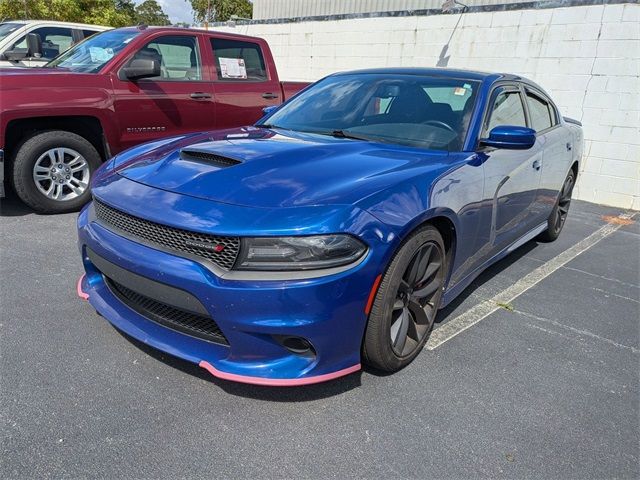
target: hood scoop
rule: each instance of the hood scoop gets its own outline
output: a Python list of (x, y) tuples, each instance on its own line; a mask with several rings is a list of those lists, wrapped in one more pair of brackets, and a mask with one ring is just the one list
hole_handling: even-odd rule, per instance
[(190, 148), (185, 148), (180, 151), (180, 158), (184, 160), (193, 161), (210, 165), (216, 166), (220, 168), (227, 168), (242, 163), (240, 160), (216, 154), (205, 150), (201, 150)]

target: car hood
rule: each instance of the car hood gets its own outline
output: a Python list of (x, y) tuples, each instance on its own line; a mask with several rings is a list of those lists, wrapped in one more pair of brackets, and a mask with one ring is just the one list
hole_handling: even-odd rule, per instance
[(353, 204), (359, 200), (422, 172), (437, 169), (447, 162), (448, 153), (312, 134), (248, 127), (192, 136), (163, 144), (157, 148), (145, 151), (138, 147), (116, 158), (115, 167), (117, 173), (133, 181), (168, 191), (229, 204), (266, 208), (340, 204)]

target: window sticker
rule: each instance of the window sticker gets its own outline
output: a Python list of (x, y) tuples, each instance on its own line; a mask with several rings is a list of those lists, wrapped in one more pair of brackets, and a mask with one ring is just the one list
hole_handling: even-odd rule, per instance
[(232, 58), (219, 57), (218, 60), (220, 65), (221, 73), (221, 78), (243, 79), (247, 79), (247, 74), (244, 59)]
[(454, 95), (460, 96), (464, 96), (466, 94), (467, 90), (466, 88), (461, 87), (457, 87), (455, 88), (454, 89)]

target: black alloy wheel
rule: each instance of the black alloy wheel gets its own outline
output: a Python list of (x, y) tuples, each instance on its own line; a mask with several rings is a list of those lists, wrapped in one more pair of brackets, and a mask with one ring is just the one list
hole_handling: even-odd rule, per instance
[(422, 245), (414, 255), (406, 269), (398, 288), (392, 312), (392, 319), (390, 331), (390, 337), (394, 353), (399, 357), (405, 357), (410, 356), (430, 330), (433, 325), (437, 311), (436, 305), (441, 285), (440, 273), (443, 267), (443, 254), (438, 246), (433, 240)]
[(575, 185), (575, 174), (573, 170), (570, 170), (561, 188), (555, 205), (547, 221), (548, 226), (546, 230), (539, 235), (539, 240), (546, 242), (555, 241), (559, 236), (563, 228), (567, 218), (570, 206), (573, 189)]
[(442, 237), (437, 229), (431, 225), (426, 225), (410, 236), (398, 250), (383, 276), (374, 298), (363, 342), (362, 354), (364, 362), (378, 369), (390, 372), (396, 371), (407, 365), (419, 354), (427, 340), (434, 323), (441, 301), (448, 268), (448, 261)]

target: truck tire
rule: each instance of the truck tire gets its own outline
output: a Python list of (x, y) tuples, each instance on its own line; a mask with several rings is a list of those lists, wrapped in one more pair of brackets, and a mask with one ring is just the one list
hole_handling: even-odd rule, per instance
[(39, 213), (63, 213), (79, 210), (90, 198), (90, 178), (102, 162), (100, 155), (91, 143), (77, 134), (60, 130), (35, 132), (19, 145), (13, 159), (11, 177), (13, 188), (22, 201)]

